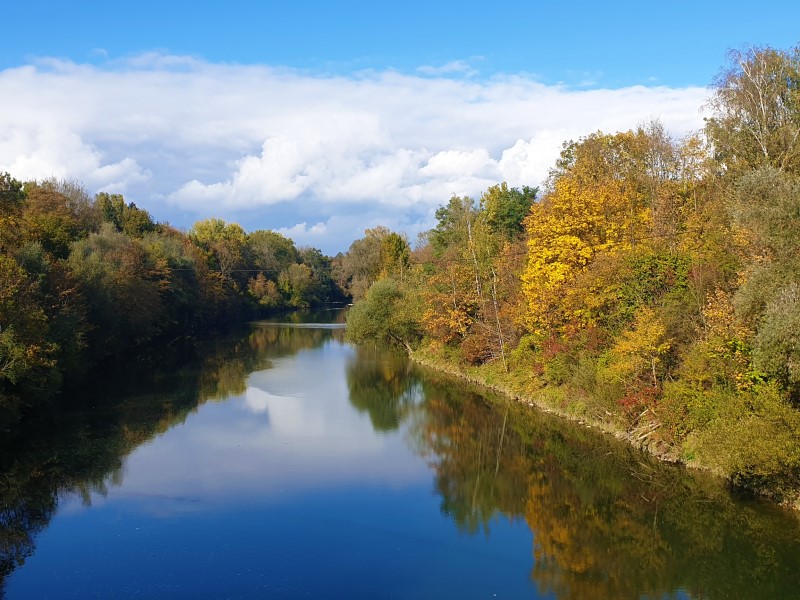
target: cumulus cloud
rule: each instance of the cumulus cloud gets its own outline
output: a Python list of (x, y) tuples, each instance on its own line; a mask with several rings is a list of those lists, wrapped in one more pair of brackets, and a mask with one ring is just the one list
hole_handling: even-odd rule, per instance
[(52, 59), (0, 72), (0, 169), (22, 179), (56, 176), (81, 179), (91, 190), (122, 192), (161, 219), (188, 227), (194, 219), (219, 216), (240, 222), (246, 229), (271, 228), (291, 233), (299, 243), (316, 245), (329, 253), (344, 248), (367, 227), (377, 224), (405, 228), (411, 235), (430, 226), (435, 208), (454, 194), (478, 195), (488, 186), (503, 180), (514, 186), (540, 184), (557, 158), (562, 142), (599, 130), (611, 132), (628, 129), (657, 116), (677, 136), (702, 126), (700, 110), (707, 93), (703, 88), (632, 87), (617, 89), (575, 89), (541, 84), (531, 77), (516, 74), (477, 80), (467, 62), (457, 61), (438, 67), (422, 67), (414, 74), (372, 71), (332, 77), (261, 65), (214, 64), (198, 58), (150, 53), (92, 65)]

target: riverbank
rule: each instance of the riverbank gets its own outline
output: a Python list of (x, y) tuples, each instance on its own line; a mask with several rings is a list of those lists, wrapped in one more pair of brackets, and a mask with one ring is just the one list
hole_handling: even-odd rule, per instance
[(648, 409), (637, 416), (633, 427), (624, 427), (619, 416), (607, 411), (602, 415), (589, 413), (581, 399), (569, 400), (563, 388), (547, 386), (530, 377), (524, 377), (513, 371), (505, 372), (492, 363), (474, 367), (455, 362), (444, 355), (426, 347), (408, 352), (410, 359), (420, 366), (456, 377), (505, 396), (516, 402), (573, 422), (580, 426), (609, 435), (655, 457), (660, 461), (682, 465), (691, 469), (708, 473), (726, 480), (731, 486), (770, 500), (781, 506), (800, 512), (800, 490), (780, 500), (769, 494), (734, 482), (731, 476), (715, 466), (698, 460), (686, 460), (680, 455), (680, 451), (658, 434), (661, 424), (655, 415)]

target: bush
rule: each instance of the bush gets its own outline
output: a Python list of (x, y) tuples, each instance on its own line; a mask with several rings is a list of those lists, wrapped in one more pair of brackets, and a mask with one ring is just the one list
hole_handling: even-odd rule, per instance
[(710, 421), (707, 428), (698, 432), (690, 438), (688, 446), (695, 448), (701, 461), (718, 467), (736, 483), (770, 495), (779, 500), (785, 500), (800, 489), (800, 415), (783, 396), (775, 383), (757, 385), (749, 391), (717, 396), (716, 416)]
[(416, 316), (418, 313), (410, 302), (408, 296), (402, 291), (394, 280), (384, 278), (371, 286), (365, 298), (357, 303), (347, 314), (347, 339), (355, 343), (361, 343), (371, 340), (402, 345), (408, 348), (421, 338), (420, 325)]

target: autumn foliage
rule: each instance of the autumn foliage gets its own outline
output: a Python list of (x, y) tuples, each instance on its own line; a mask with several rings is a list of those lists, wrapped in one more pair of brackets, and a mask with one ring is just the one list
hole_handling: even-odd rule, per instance
[(478, 201), (455, 195), (436, 212), (437, 226), (421, 238), (401, 288), (419, 301), (418, 321), (425, 336), (419, 347), (426, 357), (468, 370), (474, 376), (517, 393), (532, 395), (564, 412), (624, 431), (634, 442), (671, 457), (715, 467), (739, 483), (788, 502), (800, 496), (800, 366), (800, 242), (800, 53), (757, 48), (731, 54), (731, 63), (715, 81), (706, 131), (675, 140), (657, 120), (621, 134), (597, 132), (567, 143), (542, 190), (511, 188), (505, 183), (489, 188)]

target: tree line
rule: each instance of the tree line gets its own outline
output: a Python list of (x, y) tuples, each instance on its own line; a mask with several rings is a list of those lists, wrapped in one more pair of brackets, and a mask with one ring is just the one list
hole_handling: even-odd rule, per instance
[(6, 172), (0, 175), (0, 430), (16, 422), (23, 413), (50, 400), (66, 380), (77, 380), (91, 368), (122, 356), (130, 356), (155, 344), (166, 345), (178, 338), (203, 335), (269, 310), (315, 307), (345, 298), (334, 282), (335, 263), (315, 248), (298, 248), (291, 240), (274, 231), (262, 230), (246, 233), (239, 225), (214, 218), (198, 222), (186, 233), (152, 219), (150, 214), (117, 194), (100, 193), (91, 199), (79, 183), (55, 179), (22, 183)]
[(566, 144), (541, 189), (492, 186), (477, 199), (455, 196), (436, 212), (437, 226), (421, 236), (417, 247), (397, 261), (384, 252), (366, 279), (371, 284), (348, 316), (348, 336), (353, 340), (379, 339), (401, 344), (425, 359), (458, 366), (485, 381), (540, 400), (575, 417), (605, 423), (660, 454), (712, 468), (740, 484), (786, 502), (797, 501), (800, 484), (800, 51), (753, 48), (731, 54), (729, 63), (714, 80), (704, 130), (677, 140), (657, 121), (620, 133), (597, 132)]

